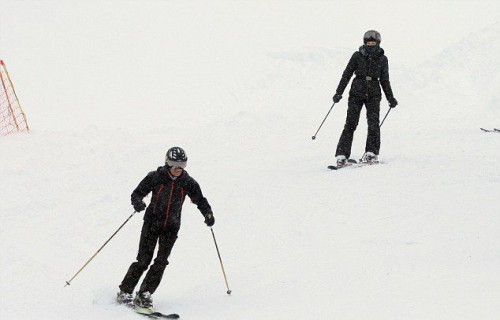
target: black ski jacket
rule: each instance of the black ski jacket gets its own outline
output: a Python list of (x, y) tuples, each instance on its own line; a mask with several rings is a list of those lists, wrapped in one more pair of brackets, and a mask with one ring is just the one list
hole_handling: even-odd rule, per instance
[(181, 214), (182, 208), (186, 195), (190, 197), (193, 203), (196, 204), (202, 214), (211, 213), (211, 208), (207, 200), (203, 195), (199, 184), (184, 170), (182, 174), (174, 180), (169, 174), (167, 166), (163, 166), (154, 171), (150, 172), (139, 184), (132, 194), (131, 199), (132, 204), (142, 201), (145, 196), (152, 192), (152, 198), (150, 203), (146, 210), (144, 217), (145, 224), (148, 224), (151, 232), (157, 233), (168, 230), (175, 233), (179, 230), (181, 223)]
[(381, 92), (380, 85), (381, 85), (386, 97), (389, 102), (393, 95), (389, 79), (389, 74), (388, 59), (384, 54), (384, 50), (379, 47), (378, 50), (373, 53), (368, 53), (362, 45), (352, 56), (347, 66), (344, 71), (341, 79), (336, 91), (338, 94), (342, 95), (352, 76), (355, 72), (356, 76), (352, 83), (349, 95), (365, 98), (381, 96)]

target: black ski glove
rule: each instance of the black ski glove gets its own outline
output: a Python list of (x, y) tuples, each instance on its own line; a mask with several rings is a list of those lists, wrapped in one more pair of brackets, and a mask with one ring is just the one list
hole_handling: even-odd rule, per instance
[(390, 108), (394, 108), (398, 105), (398, 101), (393, 97), (389, 99), (388, 98)]
[(333, 100), (336, 104), (337, 103), (342, 99), (342, 95), (338, 93), (337, 93), (333, 96)]
[(212, 227), (214, 225), (215, 221), (214, 217), (212, 212), (209, 212), (204, 215), (205, 219), (205, 221), (204, 221), (208, 227)]
[(142, 201), (137, 201), (133, 203), (134, 210), (137, 212), (141, 212), (142, 211), (146, 208), (146, 204), (141, 200)]

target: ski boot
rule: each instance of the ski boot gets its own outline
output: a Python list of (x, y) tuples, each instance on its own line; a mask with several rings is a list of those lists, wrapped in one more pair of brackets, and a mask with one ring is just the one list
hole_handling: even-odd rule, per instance
[(123, 304), (128, 305), (132, 304), (133, 300), (133, 298), (132, 294), (128, 293), (126, 293), (120, 290), (117, 294), (116, 300), (119, 304)]
[(341, 168), (347, 165), (347, 158), (343, 155), (340, 155), (336, 156), (336, 164), (337, 168)]
[(149, 291), (148, 291), (140, 293), (138, 291), (133, 301), (134, 305), (138, 306), (138, 307), (151, 309), (153, 306), (153, 302), (151, 294)]
[(365, 163), (378, 163), (378, 156), (376, 155), (372, 152), (365, 152), (365, 153), (360, 161), (360, 162)]

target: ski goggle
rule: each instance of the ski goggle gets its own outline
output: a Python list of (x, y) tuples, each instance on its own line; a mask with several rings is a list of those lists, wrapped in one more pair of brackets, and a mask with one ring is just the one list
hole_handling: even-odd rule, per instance
[(170, 167), (175, 168), (179, 168), (184, 169), (187, 165), (187, 161), (174, 161), (167, 159), (166, 160), (166, 164)]

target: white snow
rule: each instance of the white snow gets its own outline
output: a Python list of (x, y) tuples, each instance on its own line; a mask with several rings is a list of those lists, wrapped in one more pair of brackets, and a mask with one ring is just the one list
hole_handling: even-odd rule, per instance
[[(118, 286), (137, 251), (142, 215), (137, 213), (67, 288), (63, 286), (131, 214), (130, 193), (147, 173), (162, 164), (165, 151), (174, 144), (184, 147), (189, 157), (188, 172), (198, 180), (216, 215), (215, 232), (233, 294), (228, 297), (212, 237), (195, 205), (184, 204), (183, 224), (162, 283), (153, 298), (159, 311), (180, 313), (183, 319), (500, 319), (500, 153), (500, 134), (480, 132), (479, 127), (500, 127), (499, 65), (500, 3), (496, 1), (255, 1), (27, 1), (3, 0), (0, 6), (0, 58), (5, 61), (33, 132), (0, 138), (0, 319), (141, 319), (113, 302)], [(350, 55), (361, 45), (362, 35), (367, 29), (378, 29), (390, 64), (393, 89), (400, 105), (390, 113), (382, 128), (382, 166), (328, 172), (345, 118), (348, 95), (335, 107), (314, 142), (311, 138), (331, 105), (331, 98)], [(353, 147), (353, 157), (362, 156), (367, 125), (362, 114)], [(389, 110), (384, 98), (381, 116)]]

